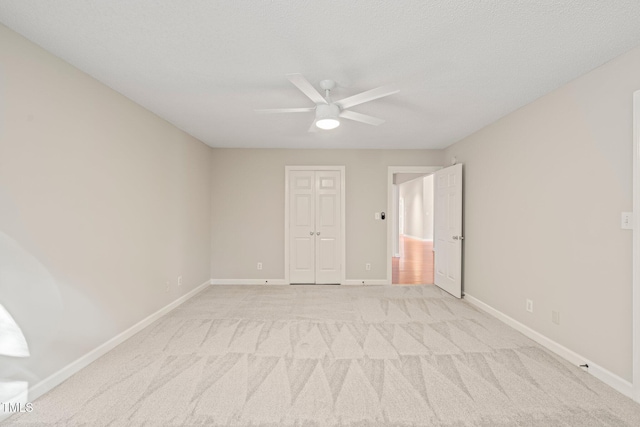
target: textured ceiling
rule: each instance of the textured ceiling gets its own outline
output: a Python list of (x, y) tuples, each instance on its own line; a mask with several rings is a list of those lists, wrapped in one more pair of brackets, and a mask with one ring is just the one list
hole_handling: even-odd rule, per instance
[[(279, 1), (59, 0), (1, 0), (0, 22), (31, 40), (211, 146), (220, 147), (341, 148), (443, 148), (613, 58), (640, 44), (640, 0), (549, 0), (337, 1), (315, 0)], [(284, 77), (289, 73), (302, 73), (316, 86), (321, 79), (335, 79), (339, 85), (333, 94), (335, 100), (379, 86), (396, 82), (402, 92), (352, 108), (356, 111), (387, 120), (378, 127), (345, 120), (337, 130), (307, 133), (314, 113), (257, 115), (254, 108), (310, 107), (314, 105)]]

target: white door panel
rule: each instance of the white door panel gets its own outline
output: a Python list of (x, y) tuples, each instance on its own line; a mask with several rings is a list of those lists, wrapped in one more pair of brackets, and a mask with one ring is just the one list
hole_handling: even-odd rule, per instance
[(322, 284), (340, 283), (340, 272), (339, 260), (336, 255), (338, 251), (338, 247), (336, 239), (332, 238), (319, 238), (319, 235), (316, 241), (316, 279), (315, 283)]
[(331, 227), (335, 226), (338, 220), (338, 216), (339, 212), (336, 212), (336, 205), (338, 201), (336, 199), (336, 195), (325, 195), (327, 194), (318, 196), (318, 203), (319, 207), (318, 212), (318, 225), (321, 227)]
[(313, 267), (313, 257), (314, 245), (315, 243), (313, 238), (295, 238), (295, 250), (294, 252), (296, 256), (294, 265), (296, 270), (301, 271), (311, 271)]
[(461, 265), (462, 237), (462, 165), (458, 164), (435, 172), (435, 204), (434, 217), (435, 239), (435, 274), (434, 280), (435, 284), (460, 299), (462, 295)]
[(298, 194), (294, 196), (294, 220), (296, 226), (312, 226), (313, 215), (312, 214), (312, 209), (313, 201), (311, 195), (303, 194)]

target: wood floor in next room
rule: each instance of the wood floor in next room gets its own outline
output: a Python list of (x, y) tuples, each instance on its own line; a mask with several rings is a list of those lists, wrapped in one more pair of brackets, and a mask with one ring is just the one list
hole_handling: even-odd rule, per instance
[(434, 284), (434, 266), (433, 241), (425, 241), (401, 235), (400, 240), (400, 257), (392, 257), (392, 283), (405, 285), (416, 284)]

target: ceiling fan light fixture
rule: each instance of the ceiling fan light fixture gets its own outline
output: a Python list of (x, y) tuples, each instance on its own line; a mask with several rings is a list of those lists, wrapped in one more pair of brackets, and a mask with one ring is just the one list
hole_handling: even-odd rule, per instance
[(329, 130), (337, 128), (340, 124), (339, 120), (335, 118), (325, 118), (316, 121), (316, 127), (317, 127), (324, 130)]
[(337, 128), (340, 124), (338, 117), (340, 113), (340, 108), (335, 104), (321, 104), (317, 105), (316, 112), (316, 120), (315, 125), (319, 128), (325, 130), (329, 130)]

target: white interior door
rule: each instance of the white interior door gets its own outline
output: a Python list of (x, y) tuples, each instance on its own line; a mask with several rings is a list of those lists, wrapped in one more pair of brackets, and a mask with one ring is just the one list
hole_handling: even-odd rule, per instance
[(315, 283), (315, 171), (291, 171), (289, 175), (289, 207), (290, 211), (289, 218), (290, 258), (289, 263), (290, 283)]
[(340, 233), (341, 229), (340, 224), (340, 171), (316, 171), (315, 175), (316, 181), (316, 238), (315, 242), (316, 252), (316, 276), (315, 283), (321, 284), (340, 283), (341, 276), (340, 263)]
[(462, 287), (461, 274), (462, 270), (461, 259), (463, 237), (462, 232), (462, 164), (458, 164), (439, 170), (434, 174), (435, 186), (435, 195), (434, 199), (435, 205), (434, 214), (435, 248), (435, 268), (434, 281), (436, 285), (459, 299), (462, 295)]
[(330, 171), (294, 170), (289, 173), (289, 283), (309, 283), (326, 284), (341, 283), (341, 249), (342, 245), (341, 208), (341, 171)]

